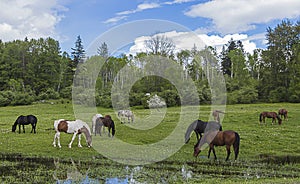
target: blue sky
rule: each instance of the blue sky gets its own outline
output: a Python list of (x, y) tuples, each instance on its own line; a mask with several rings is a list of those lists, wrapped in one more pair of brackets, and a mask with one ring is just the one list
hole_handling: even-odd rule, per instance
[[(225, 0), (156, 0), (152, 1), (142, 0), (49, 0), (45, 1), (41, 0), (1, 0), (0, 5), (1, 9), (0, 14), (0, 39), (3, 41), (8, 41), (16, 39), (24, 39), (26, 36), (30, 38), (48, 37), (52, 37), (60, 42), (62, 50), (69, 52), (74, 45), (77, 35), (81, 36), (83, 43), (86, 49), (100, 35), (106, 32), (121, 25), (135, 21), (141, 21), (147, 19), (152, 19), (170, 21), (178, 24), (184, 26), (199, 36), (205, 44), (215, 46), (219, 48), (222, 44), (226, 44), (230, 38), (242, 40), (247, 51), (251, 52), (255, 48), (265, 48), (265, 32), (267, 27), (273, 28), (284, 19), (289, 19), (294, 22), (299, 21), (300, 9), (300, 0), (294, 0)], [(172, 39), (174, 36), (175, 44), (183, 44), (179, 29), (172, 33), (168, 32), (165, 34)], [(142, 39), (147, 39), (150, 33), (146, 30), (141, 30), (137, 37), (146, 36)], [(133, 37), (132, 45), (137, 44), (134, 48), (142, 48), (138, 44)], [(164, 32), (158, 25), (156, 32)], [(157, 25), (153, 24), (153, 31)], [(193, 47), (193, 43), (183, 43), (189, 44)]]

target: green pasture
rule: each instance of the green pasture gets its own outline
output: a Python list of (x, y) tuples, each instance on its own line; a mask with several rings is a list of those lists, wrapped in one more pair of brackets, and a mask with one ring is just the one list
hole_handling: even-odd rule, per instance
[[(77, 138), (70, 150), (67, 146), (73, 135), (61, 133), (61, 149), (52, 146), (54, 136), (53, 121), (60, 118), (75, 119), (72, 103), (65, 100), (33, 104), (29, 106), (0, 107), (0, 154), (1, 162), (0, 167), (1, 183), (54, 183), (58, 180), (64, 180), (68, 178), (79, 181), (87, 177), (96, 183), (105, 183), (107, 178), (131, 179), (137, 182), (154, 183), (284, 183), (296, 183), (300, 181), (300, 141), (299, 137), (300, 121), (300, 104), (281, 103), (269, 104), (227, 105), (226, 112), (222, 124), (224, 130), (235, 130), (241, 136), (239, 159), (233, 162), (234, 154), (230, 155), (230, 161), (225, 162), (226, 154), (226, 147), (216, 147), (216, 153), (219, 159), (214, 161), (212, 153), (210, 159), (207, 158), (207, 149), (200, 153), (198, 158), (193, 157), (193, 146), (197, 140), (193, 133), (189, 143), (185, 145), (177, 152), (170, 157), (157, 163), (135, 166), (121, 164), (103, 156), (93, 149), (86, 147), (85, 138), (82, 139), (83, 148), (77, 148)], [(119, 122), (113, 109), (98, 108), (99, 114), (111, 114), (116, 124), (116, 137), (128, 143), (142, 145), (154, 143), (168, 136), (176, 125), (180, 116), (180, 107), (167, 108), (167, 113), (160, 124), (148, 131), (137, 131)], [(11, 133), (11, 127), (18, 115), (34, 114), (38, 117), (37, 134), (30, 134), (31, 125), (25, 126), (26, 133)], [(271, 126), (271, 119), (266, 119), (266, 124), (259, 125), (259, 113), (263, 111), (276, 111), (280, 108), (286, 108), (289, 112), (289, 121), (283, 121), (282, 125), (275, 124)], [(200, 119), (207, 120), (210, 113), (210, 106), (201, 106)], [(136, 116), (145, 117), (150, 113), (149, 109), (133, 109)], [(105, 133), (101, 138), (105, 141), (112, 141)], [(178, 140), (182, 140), (183, 135), (178, 135)]]

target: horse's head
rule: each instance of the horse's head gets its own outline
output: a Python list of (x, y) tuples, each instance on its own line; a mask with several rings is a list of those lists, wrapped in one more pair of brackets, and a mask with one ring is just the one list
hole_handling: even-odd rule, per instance
[(92, 147), (92, 137), (88, 138), (87, 139), (87, 143), (88, 147)]
[(195, 145), (194, 146), (194, 156), (197, 157), (201, 151), (199, 146), (199, 142)]
[(12, 125), (12, 132), (15, 132), (16, 129), (16, 125)]
[(282, 124), (282, 120), (279, 115), (277, 115), (278, 123), (280, 126)]

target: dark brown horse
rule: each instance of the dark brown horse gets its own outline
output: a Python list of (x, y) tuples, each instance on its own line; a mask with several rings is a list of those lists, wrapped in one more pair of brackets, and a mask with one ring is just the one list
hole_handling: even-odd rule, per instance
[(286, 120), (287, 122), (288, 118), (288, 111), (285, 109), (279, 109), (278, 114), (279, 116), (280, 114), (281, 119), (283, 116), (285, 121)]
[(275, 112), (264, 112), (260, 113), (259, 119), (260, 123), (264, 122), (265, 124), (265, 118), (272, 118), (272, 126), (275, 121), (276, 123), (276, 119), (278, 120), (278, 124), (281, 125), (282, 121), (282, 120), (279, 115)]
[(205, 141), (203, 141), (199, 140), (197, 144), (194, 147), (194, 156), (197, 157), (201, 151), (200, 149), (203, 144), (208, 143), (210, 148), (209, 147), (208, 157), (209, 159), (210, 155), (212, 149), (215, 159), (217, 159), (215, 151), (214, 146), (222, 146), (226, 145), (227, 154), (226, 161), (228, 160), (231, 152), (230, 151), (230, 147), (233, 145), (235, 156), (235, 160), (237, 159), (239, 151), (240, 139), (240, 137), (238, 133), (234, 131), (230, 130), (225, 130), (227, 131), (211, 131), (205, 134), (202, 139)]
[(114, 122), (111, 117), (110, 115), (105, 115), (104, 117), (100, 117), (96, 119), (95, 132), (95, 137), (97, 133), (99, 133), (101, 137), (101, 132), (102, 126), (108, 127), (109, 132), (108, 133), (109, 138), (111, 136), (110, 134), (110, 130), (112, 130), (112, 137), (114, 137), (115, 133), (115, 126)]

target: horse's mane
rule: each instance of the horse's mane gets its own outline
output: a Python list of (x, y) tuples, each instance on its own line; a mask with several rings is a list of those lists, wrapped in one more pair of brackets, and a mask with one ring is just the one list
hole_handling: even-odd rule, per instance
[(192, 132), (196, 129), (198, 122), (198, 120), (195, 121), (189, 125), (189, 126), (186, 131), (185, 136), (185, 143), (188, 143)]

